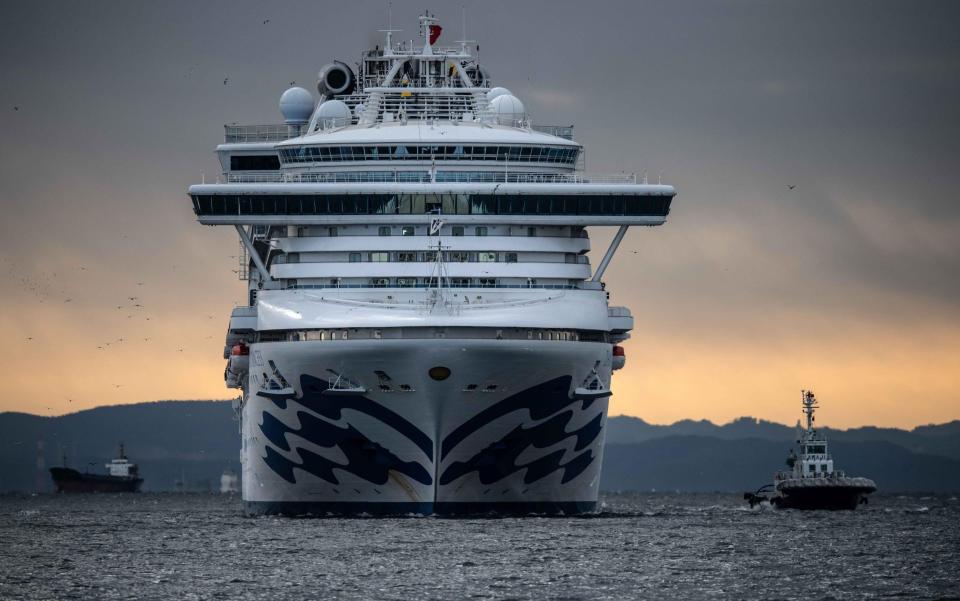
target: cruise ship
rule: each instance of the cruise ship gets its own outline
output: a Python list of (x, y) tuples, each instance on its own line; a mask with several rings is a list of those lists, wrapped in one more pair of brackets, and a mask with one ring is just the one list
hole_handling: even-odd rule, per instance
[[(634, 321), (629, 309), (609, 305), (603, 277), (629, 227), (663, 225), (676, 191), (670, 186), (629, 177), (584, 174), (582, 146), (573, 137), (573, 126), (535, 125), (521, 100), (492, 81), (490, 71), (472, 55), (473, 41), (439, 44), (442, 29), (434, 15), (420, 16), (418, 41), (394, 42), (395, 30), (384, 30), (385, 44), (362, 53), (357, 64), (334, 61), (320, 69), (316, 96), (299, 86), (283, 91), (279, 103), (283, 125), (225, 126), (225, 142), (216, 147), (223, 175), (188, 190), (199, 223), (235, 227), (242, 252), (238, 272), (248, 283), (248, 297), (232, 311), (225, 340), (226, 384), (241, 391), (234, 405), (240, 417), (243, 503), (248, 514), (318, 515), (397, 514), (575, 514), (596, 511), (611, 375), (626, 362), (621, 343), (629, 337)], [(618, 228), (596, 267), (588, 260), (588, 226)]]

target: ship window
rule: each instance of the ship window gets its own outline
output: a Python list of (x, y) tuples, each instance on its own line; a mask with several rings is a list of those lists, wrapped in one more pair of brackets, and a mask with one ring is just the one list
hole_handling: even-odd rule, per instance
[(516, 263), (518, 260), (518, 254), (516, 253), (506, 253), (505, 258), (505, 262), (510, 263)]
[(536, 237), (537, 233), (536, 228), (534, 227), (528, 227), (527, 230), (527, 236), (530, 237)]
[(381, 236), (390, 236), (391, 234), (391, 228), (388, 226), (382, 226), (378, 228), (378, 235)]
[(382, 331), (380, 330), (375, 330), (374, 333), (374, 338), (377, 339), (381, 339), (382, 337)]
[(401, 235), (404, 236), (414, 236), (415, 234), (415, 227), (413, 226), (403, 226), (401, 231)]
[(345, 340), (348, 338), (348, 332), (347, 330), (343, 330), (342, 333), (342, 339)]
[(493, 252), (478, 252), (478, 262), (496, 262), (497, 258), (497, 253)]
[(487, 227), (485, 226), (477, 226), (475, 229), (475, 235), (478, 236), (486, 236), (488, 231)]
[(469, 261), (469, 253), (465, 251), (452, 251), (448, 253), (448, 260), (451, 262), (457, 262), (461, 263)]
[(389, 262), (389, 252), (370, 252), (369, 255), (369, 260), (372, 262)]
[(416, 287), (416, 278), (397, 278), (397, 287)]
[(416, 252), (397, 252), (397, 262), (416, 262)]
[(374, 287), (389, 287), (389, 278), (375, 278), (371, 280), (371, 285)]
[(453, 226), (452, 229), (452, 236), (463, 236), (464, 234), (464, 227), (462, 226)]
[(352, 252), (350, 253), (349, 254), (349, 262), (353, 263), (362, 261), (362, 254), (358, 252)]
[(328, 227), (328, 236), (331, 237), (337, 237), (339, 232), (338, 233), (338, 228), (334, 226), (335, 227)]
[(278, 155), (234, 155), (230, 157), (230, 167), (231, 171), (273, 171), (281, 169)]

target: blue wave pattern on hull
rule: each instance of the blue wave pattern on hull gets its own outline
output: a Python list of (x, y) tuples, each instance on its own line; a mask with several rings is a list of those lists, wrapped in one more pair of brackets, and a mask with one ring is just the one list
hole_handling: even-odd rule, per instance
[[(264, 461), (276, 474), (292, 484), (296, 483), (294, 468), (303, 470), (333, 484), (340, 484), (333, 469), (341, 469), (375, 484), (384, 485), (392, 469), (426, 485), (434, 483), (430, 473), (424, 466), (415, 461), (405, 462), (378, 443), (371, 440), (351, 424), (340, 427), (305, 411), (296, 411), (301, 427), (291, 428), (268, 412), (264, 410), (259, 428), (273, 445), (285, 451), (292, 450), (285, 436), (290, 432), (324, 448), (338, 447), (347, 459), (347, 464), (337, 463), (305, 449), (297, 448), (296, 453), (301, 459), (300, 464), (292, 461), (270, 446), (266, 446)], [(331, 420), (340, 421), (343, 409), (352, 409), (381, 421), (409, 439), (433, 461), (433, 445), (431, 439), (403, 417), (365, 397), (321, 397), (328, 383), (305, 374), (301, 379), (302, 397), (292, 399), (311, 411)], [(281, 408), (287, 407), (285, 399)]]
[(347, 465), (337, 463), (305, 449), (297, 448), (296, 453), (302, 459), (299, 464), (288, 459), (267, 445), (264, 461), (273, 471), (290, 483), (296, 483), (293, 468), (302, 469), (333, 484), (340, 484), (333, 470), (341, 469), (372, 483), (382, 485), (388, 481), (390, 469), (404, 474), (425, 485), (432, 484), (432, 479), (427, 469), (417, 462), (405, 462), (387, 449), (369, 439), (350, 424), (344, 429), (302, 411), (297, 411), (302, 426), (298, 429), (291, 428), (269, 413), (264, 412), (260, 429), (272, 443), (286, 451), (291, 451), (286, 439), (286, 433), (294, 433), (313, 443), (327, 448), (338, 447), (348, 459)]
[[(527, 463), (518, 464), (517, 459), (529, 447), (546, 448), (557, 444), (570, 437), (576, 437), (575, 451), (581, 451), (593, 442), (602, 430), (602, 412), (580, 429), (568, 432), (567, 427), (574, 415), (573, 410), (559, 412), (578, 401), (569, 397), (571, 376), (562, 376), (530, 388), (509, 397), (480, 412), (448, 435), (442, 443), (442, 458), (446, 456), (470, 435), (503, 416), (519, 409), (528, 409), (531, 420), (536, 421), (551, 417), (546, 421), (529, 428), (519, 426), (466, 461), (453, 462), (440, 477), (439, 484), (445, 485), (475, 470), (482, 484), (493, 484), (514, 473), (525, 470), (524, 483), (530, 484), (558, 470), (563, 470), (562, 483), (566, 483), (582, 473), (594, 460), (591, 449), (562, 464), (565, 451), (559, 450)], [(583, 401), (580, 410), (586, 410), (593, 401)]]
[[(564, 450), (559, 450), (527, 463), (517, 463), (518, 458), (528, 447), (547, 448), (572, 437), (576, 438), (574, 451), (579, 452), (595, 441), (602, 429), (602, 412), (578, 430), (566, 431), (575, 411), (566, 407), (579, 402), (581, 412), (593, 405), (593, 400), (579, 401), (568, 396), (572, 377), (564, 376), (534, 386), (492, 405), (465, 422), (444, 439), (441, 451), (444, 457), (472, 434), (513, 411), (526, 409), (532, 421), (547, 420), (526, 429), (522, 424), (466, 461), (454, 461), (444, 472), (438, 483), (445, 485), (475, 470), (482, 485), (494, 483), (514, 473), (525, 470), (524, 483), (531, 484), (559, 470), (564, 472), (560, 483), (566, 483), (585, 471), (595, 458), (590, 449), (563, 464)], [(268, 445), (263, 460), (278, 475), (292, 484), (296, 483), (294, 468), (302, 469), (333, 484), (340, 484), (333, 470), (341, 469), (380, 486), (388, 482), (390, 469), (404, 474), (425, 485), (434, 483), (430, 473), (423, 465), (414, 461), (405, 462), (380, 444), (371, 440), (349, 423), (343, 428), (305, 411), (296, 411), (301, 427), (293, 429), (265, 410), (259, 429), (274, 446), (288, 452), (292, 450), (285, 435), (292, 433), (325, 448), (338, 447), (348, 459), (348, 464), (336, 463), (306, 449), (294, 449), (302, 462), (292, 461)], [(332, 421), (340, 421), (344, 409), (356, 410), (384, 423), (413, 442), (433, 461), (433, 448), (431, 439), (406, 419), (383, 406), (365, 397), (321, 397), (328, 383), (304, 374), (301, 378), (302, 397), (289, 399)], [(282, 409), (288, 405), (283, 398)]]

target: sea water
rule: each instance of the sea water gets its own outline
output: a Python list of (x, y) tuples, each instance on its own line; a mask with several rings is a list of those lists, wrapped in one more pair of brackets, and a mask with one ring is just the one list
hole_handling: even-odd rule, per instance
[(648, 598), (787, 599), (960, 598), (960, 502), (954, 496), (873, 496), (869, 505), (843, 512), (751, 509), (736, 494), (606, 494), (600, 513), (591, 517), (479, 519), (404, 518), (300, 519), (243, 516), (238, 497), (191, 494), (0, 496), (0, 599), (617, 599)]

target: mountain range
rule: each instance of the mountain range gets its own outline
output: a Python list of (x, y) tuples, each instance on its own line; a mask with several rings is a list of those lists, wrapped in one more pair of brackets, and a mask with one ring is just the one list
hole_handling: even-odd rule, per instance
[[(118, 443), (124, 441), (130, 459), (140, 465), (145, 490), (214, 490), (224, 469), (239, 471), (239, 423), (235, 418), (229, 401), (164, 401), (102, 407), (56, 417), (48, 417), (12, 412), (0, 413), (0, 492), (53, 490), (47, 468), (64, 463), (77, 469), (103, 472), (103, 464), (116, 456)], [(654, 425), (634, 417), (619, 416), (608, 418), (601, 487), (606, 490), (750, 491), (770, 481), (774, 472), (783, 468), (783, 462), (796, 437), (796, 427), (745, 417), (720, 426), (707, 421), (684, 420), (670, 425)], [(823, 428), (839, 469), (874, 479), (882, 492), (960, 492), (960, 420), (910, 429), (865, 427), (843, 430)]]

